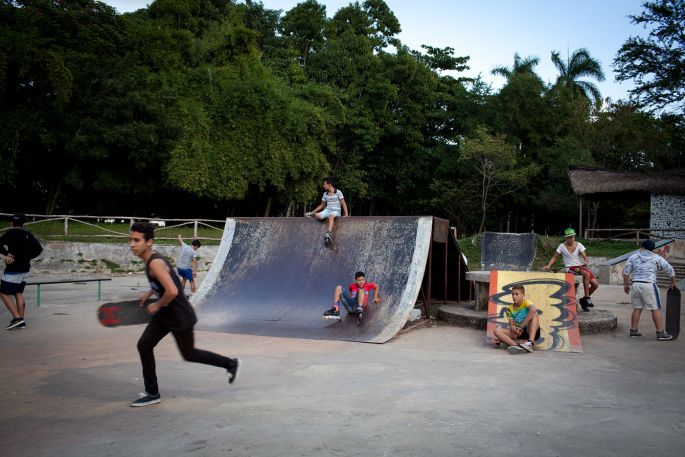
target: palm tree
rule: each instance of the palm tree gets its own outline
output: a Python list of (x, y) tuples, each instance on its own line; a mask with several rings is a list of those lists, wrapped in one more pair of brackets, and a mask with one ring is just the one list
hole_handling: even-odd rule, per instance
[(491, 72), (494, 75), (499, 75), (505, 77), (509, 82), (514, 76), (523, 75), (531, 75), (541, 81), (538, 75), (534, 71), (534, 67), (538, 65), (539, 61), (539, 57), (527, 57), (523, 60), (518, 53), (515, 53), (514, 58), (514, 66), (510, 69), (506, 67), (502, 66), (494, 68)]
[(564, 62), (560, 57), (558, 51), (552, 51), (551, 56), (552, 61), (559, 71), (559, 75), (557, 79), (556, 85), (569, 88), (573, 94), (585, 97), (590, 103), (594, 103), (596, 107), (600, 107), (602, 99), (600, 91), (594, 83), (588, 81), (580, 80), (578, 78), (587, 77), (593, 78), (600, 82), (605, 80), (605, 76), (600, 64), (596, 59), (592, 58), (586, 49), (582, 48), (573, 52), (569, 58)]

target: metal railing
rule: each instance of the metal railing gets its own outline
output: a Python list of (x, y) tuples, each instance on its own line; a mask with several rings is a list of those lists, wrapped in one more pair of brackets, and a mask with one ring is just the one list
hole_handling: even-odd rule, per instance
[[(649, 239), (657, 239), (680, 238), (680, 236), (673, 236), (673, 232), (679, 235), (685, 235), (685, 228), (676, 227), (678, 228), (647, 228), (635, 229), (621, 228), (599, 229), (584, 229), (584, 236), (586, 239), (599, 240), (609, 240), (613, 239), (620, 240), (625, 240), (634, 239), (639, 244), (640, 240)], [(598, 236), (596, 235), (607, 234), (607, 236)]]
[[(220, 240), (226, 220), (202, 219), (181, 219), (147, 218), (124, 216), (57, 215), (56, 215), (26, 214), (26, 221), (23, 225), (31, 230), (40, 230), (40, 236), (47, 238), (67, 238), (71, 237), (86, 238), (128, 238), (128, 230), (135, 221), (146, 220), (155, 225), (156, 239), (161, 240), (173, 240), (176, 236), (164, 236), (164, 232), (192, 227), (194, 239), (207, 240)], [(7, 213), (0, 213), (0, 219), (10, 218), (13, 214)], [(11, 227), (8, 222), (8, 226), (0, 228), (0, 234)], [(207, 232), (211, 235), (217, 232), (218, 236), (208, 236)], [(46, 227), (49, 223), (53, 223), (50, 227)], [(53, 224), (59, 220), (60, 224)]]

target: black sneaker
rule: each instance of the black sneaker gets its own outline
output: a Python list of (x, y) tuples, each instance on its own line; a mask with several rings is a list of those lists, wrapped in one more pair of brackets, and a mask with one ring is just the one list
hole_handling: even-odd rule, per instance
[(585, 297), (586, 301), (586, 305), (589, 307), (594, 307), (594, 305), (592, 301), (591, 297), (587, 296), (589, 297)]
[(579, 299), (579, 303), (581, 307), (584, 312), (589, 312), (589, 308), (587, 303), (587, 299), (584, 297)]
[(228, 380), (229, 384), (232, 384), (237, 380), (238, 376), (239, 369), (240, 363), (240, 359), (236, 358), (235, 361), (235, 365), (231, 368), (227, 369), (229, 376)]
[(139, 398), (130, 404), (131, 407), (140, 407), (155, 404), (161, 402), (161, 397), (159, 393), (155, 395), (151, 395), (147, 393), (141, 393)]
[(331, 308), (323, 313), (324, 320), (325, 319), (335, 319), (333, 318), (339, 319), (340, 317), (340, 312), (334, 308)]
[(332, 244), (333, 240), (333, 236), (331, 232), (327, 232), (324, 238), (324, 241), (326, 246), (330, 246)]
[(637, 329), (630, 329), (629, 337), (641, 337), (645, 335)]
[(23, 323), (24, 325), (24, 320), (21, 318), (13, 318), (9, 324), (6, 328), (6, 330), (10, 330), (14, 328), (22, 326)]
[(673, 340), (674, 337), (666, 332), (665, 331), (663, 332), (657, 332), (657, 340), (662, 341), (668, 341)]

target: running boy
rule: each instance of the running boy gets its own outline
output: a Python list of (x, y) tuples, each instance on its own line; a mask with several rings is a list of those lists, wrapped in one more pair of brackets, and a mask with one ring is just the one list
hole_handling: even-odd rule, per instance
[(129, 235), (129, 244), (131, 251), (145, 262), (145, 270), (151, 289), (141, 297), (141, 305), (154, 294), (158, 295), (158, 300), (148, 305), (147, 310), (153, 317), (138, 341), (137, 346), (142, 363), (145, 391), (139, 398), (131, 403), (131, 407), (138, 407), (159, 403), (161, 398), (158, 388), (154, 354), (153, 350), (160, 340), (170, 333), (174, 336), (177, 345), (184, 359), (188, 361), (221, 367), (228, 371), (228, 381), (231, 385), (237, 378), (240, 359), (232, 359), (207, 351), (196, 349), (194, 345), (194, 325), (198, 322), (194, 310), (180, 288), (180, 281), (167, 259), (153, 250), (154, 236), (154, 227), (145, 221), (132, 224)]
[(177, 262), (177, 272), (181, 279), (181, 292), (185, 291), (186, 280), (190, 281), (191, 293), (195, 293), (196, 289), (194, 278), (196, 277), (197, 265), (197, 251), (201, 246), (199, 239), (195, 239), (191, 242), (191, 246), (185, 244), (181, 235), (179, 233), (178, 238), (180, 245), (180, 250)]
[(349, 292), (344, 290), (341, 285), (336, 286), (334, 293), (334, 298), (332, 308), (324, 312), (324, 317), (340, 318), (340, 303), (344, 306), (348, 313), (356, 313), (354, 314), (364, 313), (367, 306), (368, 297), (371, 290), (374, 292), (372, 301), (377, 304), (381, 302), (379, 295), (379, 285), (371, 282), (366, 282), (365, 272), (359, 271), (355, 273), (355, 282), (349, 285)]
[[(508, 345), (508, 352), (512, 354), (517, 354), (534, 351), (534, 341), (540, 338), (539, 320), (536, 307), (529, 301), (525, 297), (525, 289), (523, 285), (517, 284), (512, 286), (512, 297), (513, 303), (507, 306), (505, 310), (508, 321), (508, 329), (501, 326), (496, 327), (494, 334), (498, 341)], [(517, 342), (524, 339), (522, 343)], [(534, 334), (534, 338), (530, 337)]]
[(334, 187), (334, 177), (327, 176), (323, 181), (323, 187), (325, 191), (322, 197), (321, 203), (312, 211), (304, 214), (309, 218), (313, 215), (318, 219), (322, 221), (327, 219), (327, 232), (325, 236), (325, 242), (328, 246), (334, 238), (332, 233), (335, 219), (341, 217), (341, 208), (344, 213), (344, 217), (348, 217), (348, 209), (342, 192)]
[(579, 301), (583, 311), (589, 311), (589, 307), (593, 307), (591, 296), (599, 287), (599, 283), (595, 276), (587, 267), (588, 259), (586, 253), (586, 249), (583, 244), (575, 241), (576, 233), (573, 228), (568, 228), (564, 230), (565, 242), (559, 245), (555, 253), (547, 265), (543, 267), (543, 270), (549, 270), (561, 254), (563, 259), (564, 265), (567, 270), (576, 274), (581, 274), (583, 279), (584, 296)]
[[(12, 215), (12, 228), (5, 232), (0, 238), (0, 253), (5, 256), (6, 267), (0, 283), (0, 297), (12, 316), (12, 320), (6, 328), (7, 330), (26, 327), (25, 316), (25, 302), (23, 294), (30, 269), (30, 261), (39, 255), (43, 249), (37, 239), (28, 231), (23, 228), (25, 220), (24, 214), (19, 213)], [(14, 303), (10, 297), (14, 295)]]
[[(670, 288), (676, 288), (675, 272), (671, 265), (662, 257), (652, 252), (655, 248), (655, 243), (651, 240), (644, 240), (639, 252), (630, 256), (623, 271), (624, 283), (624, 290), (626, 294), (630, 293), (631, 304), (633, 308), (629, 337), (639, 337), (644, 335), (639, 331), (638, 326), (642, 311), (645, 308), (650, 310), (656, 329), (657, 340), (664, 341), (672, 340), (673, 336), (665, 332), (660, 312), (661, 306), (659, 291), (656, 285), (656, 271), (661, 270), (666, 271), (670, 278)], [(628, 283), (632, 274), (632, 283)]]

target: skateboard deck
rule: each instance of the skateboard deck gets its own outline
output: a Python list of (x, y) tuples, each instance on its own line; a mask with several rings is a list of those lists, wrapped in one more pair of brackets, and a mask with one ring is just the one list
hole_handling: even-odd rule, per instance
[(105, 303), (99, 307), (97, 313), (100, 324), (106, 327), (112, 327), (143, 324), (150, 321), (151, 316), (147, 311), (147, 305), (151, 304), (154, 300), (147, 300), (141, 308), (139, 299), (126, 301)]
[(667, 291), (666, 306), (666, 324), (665, 326), (666, 332), (672, 335), (674, 340), (679, 336), (680, 320), (681, 296), (680, 290), (676, 288), (669, 288)]

